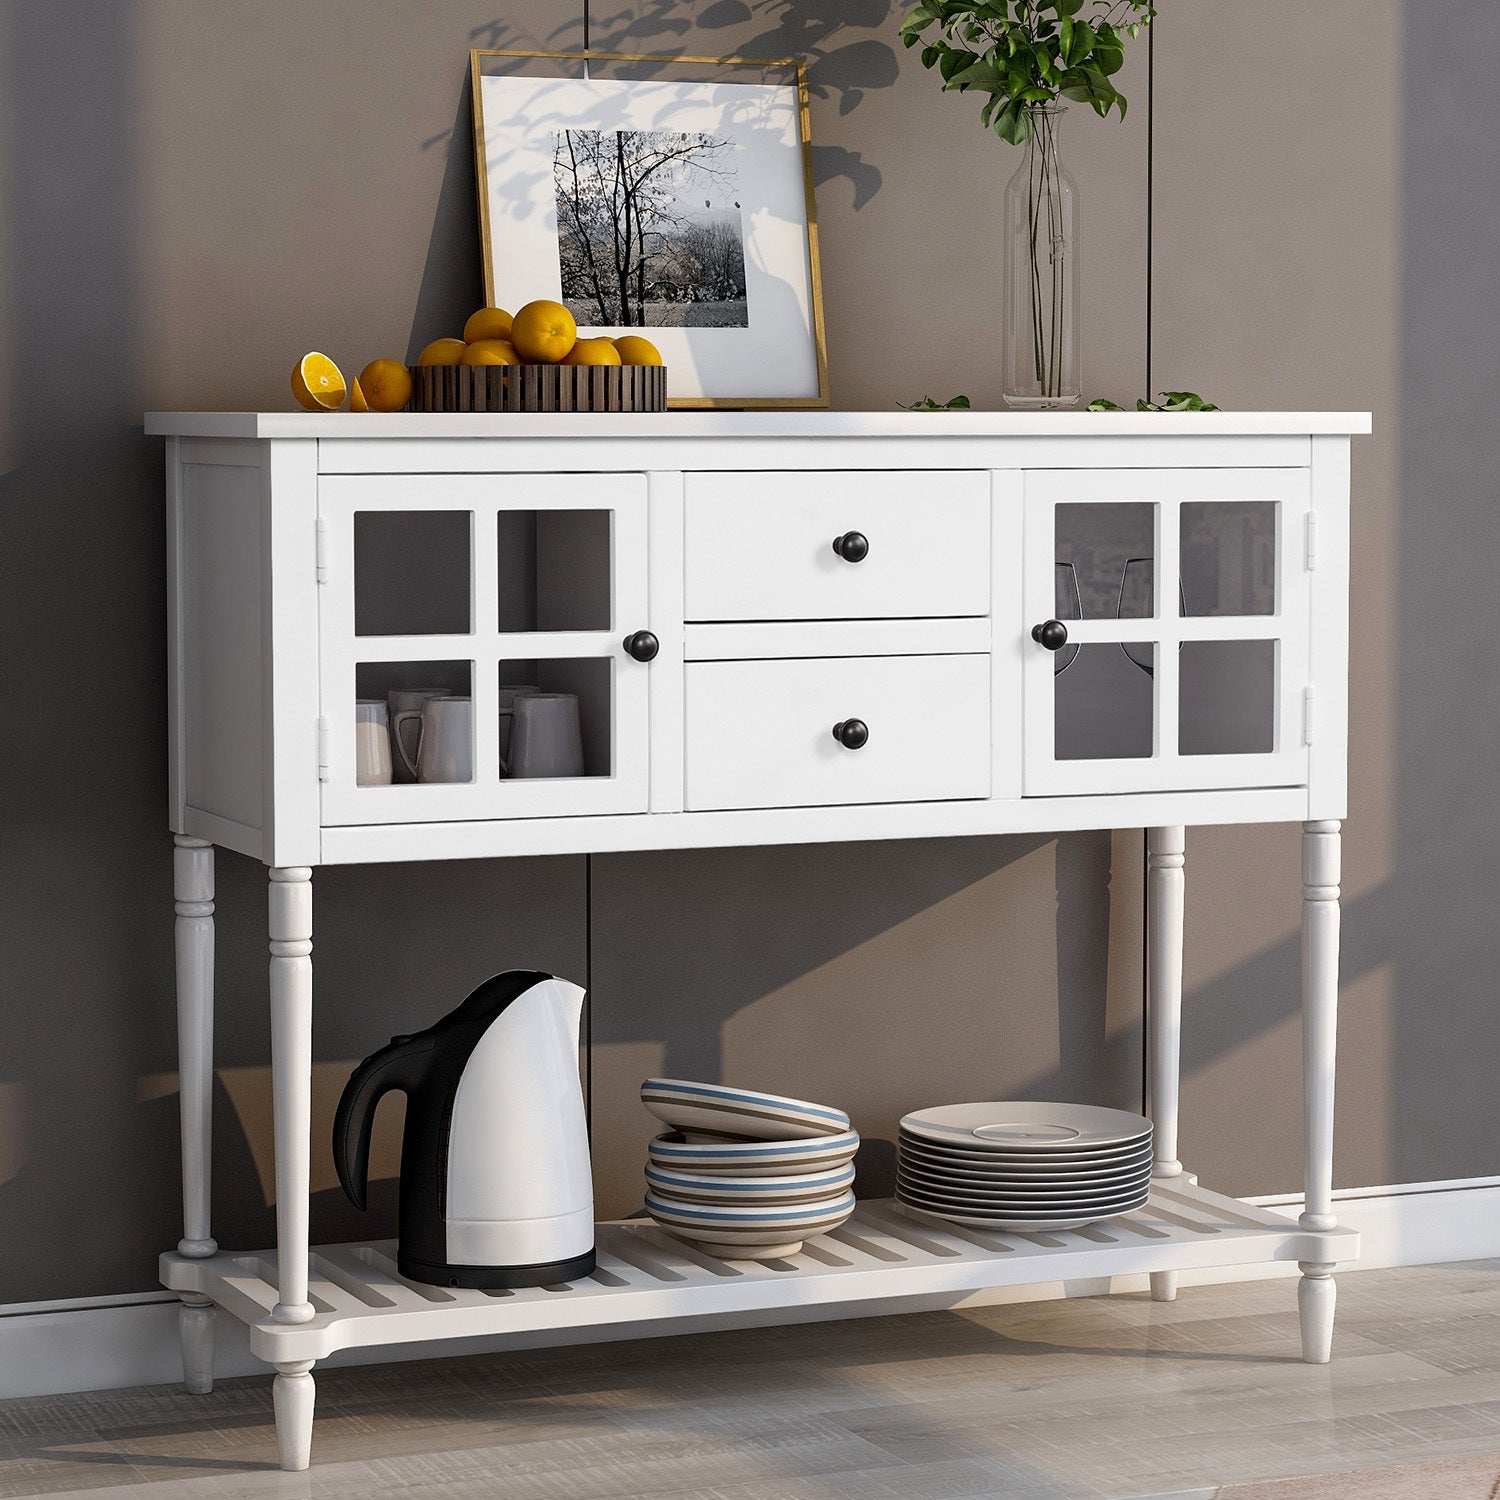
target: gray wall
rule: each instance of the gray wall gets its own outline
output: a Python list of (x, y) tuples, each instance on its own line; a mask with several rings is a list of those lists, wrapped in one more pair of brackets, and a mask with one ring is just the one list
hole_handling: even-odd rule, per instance
[[(165, 833), (161, 453), (137, 428), (147, 407), (285, 407), (292, 358), (318, 346), (348, 369), (454, 330), (481, 296), (466, 86), (467, 48), (581, 45), (581, 0), (427, 6), (373, 0), (10, 0), (0, 12), (0, 595), (6, 670), (0, 921), (7, 936), (0, 1063), (0, 1302), (148, 1288), (156, 1252), (178, 1236), (169, 841)], [(1375, 406), (1380, 436), (1357, 451), (1356, 737), (1340, 1182), (1365, 1183), (1490, 1171), (1498, 1142), (1478, 1082), (1491, 1046), (1495, 805), (1465, 790), (1496, 737), (1485, 669), (1497, 647), (1486, 541), (1499, 462), (1477, 406), (1496, 340), (1486, 299), (1500, 149), (1441, 101), (1402, 121), (1399, 99), (1473, 98), (1496, 47), (1497, 20), (1482, 3), (1426, 3), (1424, 43), (1403, 54), (1399, 0), (1198, 1), (1166, 7), (1156, 50), (1156, 385), (1191, 385), (1236, 406)], [(1140, 837), (1132, 834), (599, 857), (570, 859), (331, 870), (316, 875), (315, 1236), (390, 1227), (398, 1106), (382, 1123), (373, 1221), (340, 1203), (323, 1141), (347, 1068), (391, 1033), (433, 1019), (494, 968), (529, 964), (581, 976), (592, 929), (597, 1179), (606, 1210), (633, 1209), (647, 1124), (633, 1091), (650, 1070), (728, 1077), (847, 1104), (869, 1138), (864, 1186), (887, 1182), (895, 1117), (931, 1099), (1021, 1094), (1132, 1103), (1140, 1092)], [(592, 45), (620, 50), (809, 56), (833, 400), (853, 409), (966, 390), (980, 407), (999, 405), (998, 200), (1016, 160), (897, 45), (891, 0), (643, 0), (594, 9)], [(1193, 1166), (1240, 1192), (1296, 1186), (1295, 835), (1236, 829), (1192, 837), (1185, 1152)], [(1128, 402), (1143, 386), (1146, 350), (1147, 79), (1143, 44), (1128, 63), (1126, 123), (1071, 112), (1063, 144), (1084, 193), (1088, 389)], [(266, 1244), (272, 1234), (262, 871), (222, 855), (215, 1229), (224, 1244)], [(1360, 37), (1359, 67), (1336, 77), (1298, 28)], [(1451, 646), (1430, 638), (1444, 619), (1485, 621)], [(1476, 69), (1468, 91), (1425, 75), (1440, 66)]]

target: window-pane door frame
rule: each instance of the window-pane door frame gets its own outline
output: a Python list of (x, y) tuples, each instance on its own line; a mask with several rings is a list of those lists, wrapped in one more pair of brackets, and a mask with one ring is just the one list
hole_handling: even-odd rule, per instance
[[(1027, 471), (1024, 478), (1023, 533), (1024, 637), (1023, 641), (1024, 793), (1029, 796), (1306, 785), (1310, 756), (1303, 736), (1302, 699), (1309, 682), (1311, 582), (1304, 551), (1310, 499), (1310, 473), (1304, 469), (1080, 470)], [(1150, 642), (1156, 646), (1153, 678), (1153, 756), (1137, 758), (1057, 760), (1055, 752), (1054, 654), (1031, 640), (1031, 627), (1055, 616), (1056, 507), (1063, 504), (1150, 503), (1154, 508), (1154, 618), (1066, 621), (1070, 644)], [(1257, 501), (1276, 502), (1276, 614), (1251, 616), (1180, 616), (1179, 599), (1181, 507), (1188, 502)], [(1265, 753), (1192, 755), (1179, 754), (1179, 645), (1185, 641), (1274, 640), (1276, 653), (1274, 750)]]
[[(647, 482), (645, 475), (411, 474), (323, 477), (319, 485), (319, 515), (326, 577), (319, 587), (320, 714), (324, 722), (327, 773), (321, 788), (324, 826), (475, 820), (645, 812), (649, 793), (649, 671), (624, 653), (623, 636), (648, 618)], [(475, 779), (468, 783), (359, 787), (355, 778), (356, 667), (362, 662), (471, 661)], [(471, 631), (465, 635), (355, 636), (354, 516), (358, 511), (468, 511), (471, 515), (470, 579)], [(498, 515), (503, 511), (596, 510), (612, 512), (609, 630), (509, 632), (499, 631)], [(502, 661), (601, 658), (611, 662), (611, 775), (551, 780), (502, 779), (499, 773), (499, 665)]]

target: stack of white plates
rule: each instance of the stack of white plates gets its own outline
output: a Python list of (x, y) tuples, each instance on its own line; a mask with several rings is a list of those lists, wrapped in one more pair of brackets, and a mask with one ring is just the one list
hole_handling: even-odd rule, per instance
[(1152, 1159), (1152, 1126), (1146, 1117), (1111, 1109), (1062, 1103), (1000, 1102), (950, 1105), (918, 1111), (901, 1119), (896, 1200), (908, 1214), (972, 1227), (1031, 1232), (1074, 1228), (1137, 1210), (1148, 1201)]
[(722, 1085), (652, 1078), (642, 1085), (642, 1103), (665, 1124), (676, 1128), (651, 1142), (645, 1207), (658, 1224), (707, 1253), (726, 1259), (774, 1259), (797, 1253), (806, 1237), (838, 1228), (854, 1210), (852, 1161), (860, 1141), (845, 1112), (805, 1101)]

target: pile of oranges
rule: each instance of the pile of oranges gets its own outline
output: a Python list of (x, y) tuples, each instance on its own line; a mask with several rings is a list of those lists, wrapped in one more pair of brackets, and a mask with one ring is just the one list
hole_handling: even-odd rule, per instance
[[(417, 359), (418, 366), (553, 364), (590, 365), (662, 365), (662, 357), (652, 342), (640, 336), (579, 338), (575, 318), (560, 302), (540, 299), (526, 304), (513, 316), (504, 309), (488, 307), (477, 310), (465, 323), (462, 338), (444, 337), (427, 344)], [(291, 390), (301, 406), (314, 411), (339, 411), (347, 394), (350, 411), (397, 412), (412, 399), (413, 376), (402, 360), (377, 359), (366, 366), (348, 388), (338, 366), (326, 356), (313, 351), (299, 360), (291, 375)]]
[(576, 365), (661, 365), (661, 354), (650, 341), (638, 336), (578, 338), (576, 320), (564, 305), (552, 300), (537, 300), (525, 305), (513, 316), (502, 308), (488, 307), (476, 311), (466, 322), (462, 338), (441, 338), (427, 345), (416, 362), (422, 366), (457, 365), (571, 364)]

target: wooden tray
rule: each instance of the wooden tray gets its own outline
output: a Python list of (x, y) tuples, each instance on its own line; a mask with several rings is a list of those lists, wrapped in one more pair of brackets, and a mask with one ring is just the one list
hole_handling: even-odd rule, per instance
[(661, 366), (589, 366), (531, 364), (506, 366), (412, 366), (413, 388), (410, 409), (423, 412), (658, 412), (666, 410), (666, 369)]

